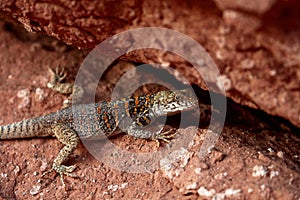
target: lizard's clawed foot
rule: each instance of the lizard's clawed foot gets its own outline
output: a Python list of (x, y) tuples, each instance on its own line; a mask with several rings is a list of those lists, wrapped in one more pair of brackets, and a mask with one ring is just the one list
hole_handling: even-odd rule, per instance
[(59, 71), (57, 66), (55, 70), (55, 71), (51, 68), (49, 67), (48, 69), (50, 73), (50, 81), (47, 85), (48, 88), (53, 89), (60, 83), (65, 79), (66, 75), (65, 71), (64, 73), (64, 68), (60, 71)]
[(67, 166), (63, 165), (58, 166), (54, 164), (52, 168), (49, 170), (43, 173), (42, 176), (43, 177), (48, 174), (52, 172), (53, 171), (54, 171), (60, 175), (60, 178), (62, 183), (65, 188), (66, 186), (64, 181), (64, 177), (65, 175), (70, 177), (77, 178), (78, 176), (77, 174), (71, 173), (75, 170), (76, 166), (76, 165)]
[(152, 139), (156, 141), (158, 145), (159, 146), (160, 146), (160, 142), (161, 140), (167, 143), (170, 143), (170, 139), (172, 139), (176, 134), (176, 129), (172, 129), (174, 128), (167, 130), (168, 131), (160, 132), (154, 135)]
[(73, 91), (73, 84), (67, 83), (63, 83), (66, 77), (66, 73), (64, 72), (64, 68), (61, 68), (63, 69), (59, 71), (58, 67), (54, 70), (48, 67), (50, 74), (50, 80), (47, 85), (47, 87), (53, 90), (62, 94), (71, 94)]
[(51, 76), (51, 83), (52, 81), (55, 82), (61, 82), (65, 79), (66, 75), (66, 72), (65, 74), (64, 69), (63, 67), (61, 71), (60, 72), (57, 66), (55, 70), (55, 71), (51, 68), (50, 67), (48, 68)]

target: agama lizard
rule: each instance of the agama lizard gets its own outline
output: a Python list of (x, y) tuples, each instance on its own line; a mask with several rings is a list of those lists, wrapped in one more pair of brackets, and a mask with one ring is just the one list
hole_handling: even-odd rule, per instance
[[(18, 122), (2, 126), (0, 126), (0, 139), (4, 140), (9, 139), (13, 139), (39, 137), (55, 136), (59, 141), (65, 145), (60, 151), (54, 161), (51, 169), (47, 173), (54, 170), (60, 175), (62, 183), (65, 187), (64, 179), (64, 175), (75, 177), (77, 176), (72, 173), (76, 167), (75, 165), (70, 166), (62, 165), (76, 148), (81, 139), (95, 139), (111, 135), (117, 132), (124, 131), (133, 137), (168, 142), (173, 135), (169, 135), (170, 131), (164, 131), (153, 132), (139, 129), (149, 124), (158, 117), (176, 113), (193, 107), (198, 104), (197, 98), (193, 94), (192, 90), (186, 89), (185, 90), (167, 91), (161, 91), (156, 93), (130, 97), (112, 101), (104, 101), (93, 104), (86, 104), (69, 107), (47, 115)], [(62, 93), (71, 93), (73, 84), (63, 83), (62, 82), (66, 75), (62, 72), (58, 73), (50, 69), (51, 75), (51, 80), (47, 86)], [(75, 117), (77, 121), (82, 123), (75, 123)]]

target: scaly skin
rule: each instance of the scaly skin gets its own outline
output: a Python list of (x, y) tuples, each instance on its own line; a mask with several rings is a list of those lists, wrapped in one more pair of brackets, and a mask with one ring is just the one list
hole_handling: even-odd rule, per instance
[[(198, 104), (198, 102), (191, 90), (185, 89), (186, 90), (168, 91), (163, 91), (156, 93), (130, 97), (112, 101), (103, 101), (98, 103), (92, 104), (81, 105), (65, 108), (51, 114), (10, 124), (4, 126), (0, 126), (0, 140), (39, 137), (55, 136), (59, 141), (65, 145), (60, 151), (53, 163), (52, 169), (42, 175), (44, 175), (53, 170), (60, 174), (62, 183), (65, 187), (64, 179), (64, 175), (75, 177), (77, 176), (72, 173), (76, 166), (68, 166), (62, 165), (76, 148), (79, 142), (79, 138), (84, 139), (100, 139), (122, 131), (126, 132), (133, 137), (155, 140), (157, 141), (161, 140), (168, 142), (173, 135), (169, 135), (169, 131), (163, 132), (159, 131), (154, 133), (146, 130), (142, 130), (139, 128), (149, 124), (158, 117), (172, 114), (189, 109)], [(52, 77), (48, 87), (60, 92), (67, 93), (72, 91), (69, 89), (72, 85), (61, 82), (65, 76), (63, 73), (58, 73), (50, 70)]]

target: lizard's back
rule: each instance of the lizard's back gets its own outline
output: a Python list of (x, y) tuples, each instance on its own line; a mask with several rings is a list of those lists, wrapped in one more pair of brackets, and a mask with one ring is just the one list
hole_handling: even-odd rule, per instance
[(78, 135), (81, 139), (100, 139), (111, 134), (116, 131), (120, 123), (124, 129), (132, 123), (132, 118), (135, 118), (144, 110), (150, 107), (153, 97), (149, 95), (143, 95), (141, 96), (125, 98), (118, 100), (87, 104), (78, 105), (63, 109), (40, 117), (29, 119), (14, 123), (2, 126), (0, 126), (0, 139), (11, 139), (37, 137), (44, 137), (53, 135), (51, 128), (58, 124), (64, 124), (75, 130)]

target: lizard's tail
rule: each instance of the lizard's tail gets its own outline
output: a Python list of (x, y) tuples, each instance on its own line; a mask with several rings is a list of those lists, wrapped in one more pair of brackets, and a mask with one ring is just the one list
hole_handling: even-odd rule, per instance
[[(29, 119), (11, 124), (0, 126), (0, 139), (12, 139), (23, 138), (38, 137), (47, 136), (47, 130), (44, 129), (44, 124), (41, 123), (40, 120), (38, 120), (34, 118), (35, 119)], [(41, 132), (44, 131), (44, 133)]]

